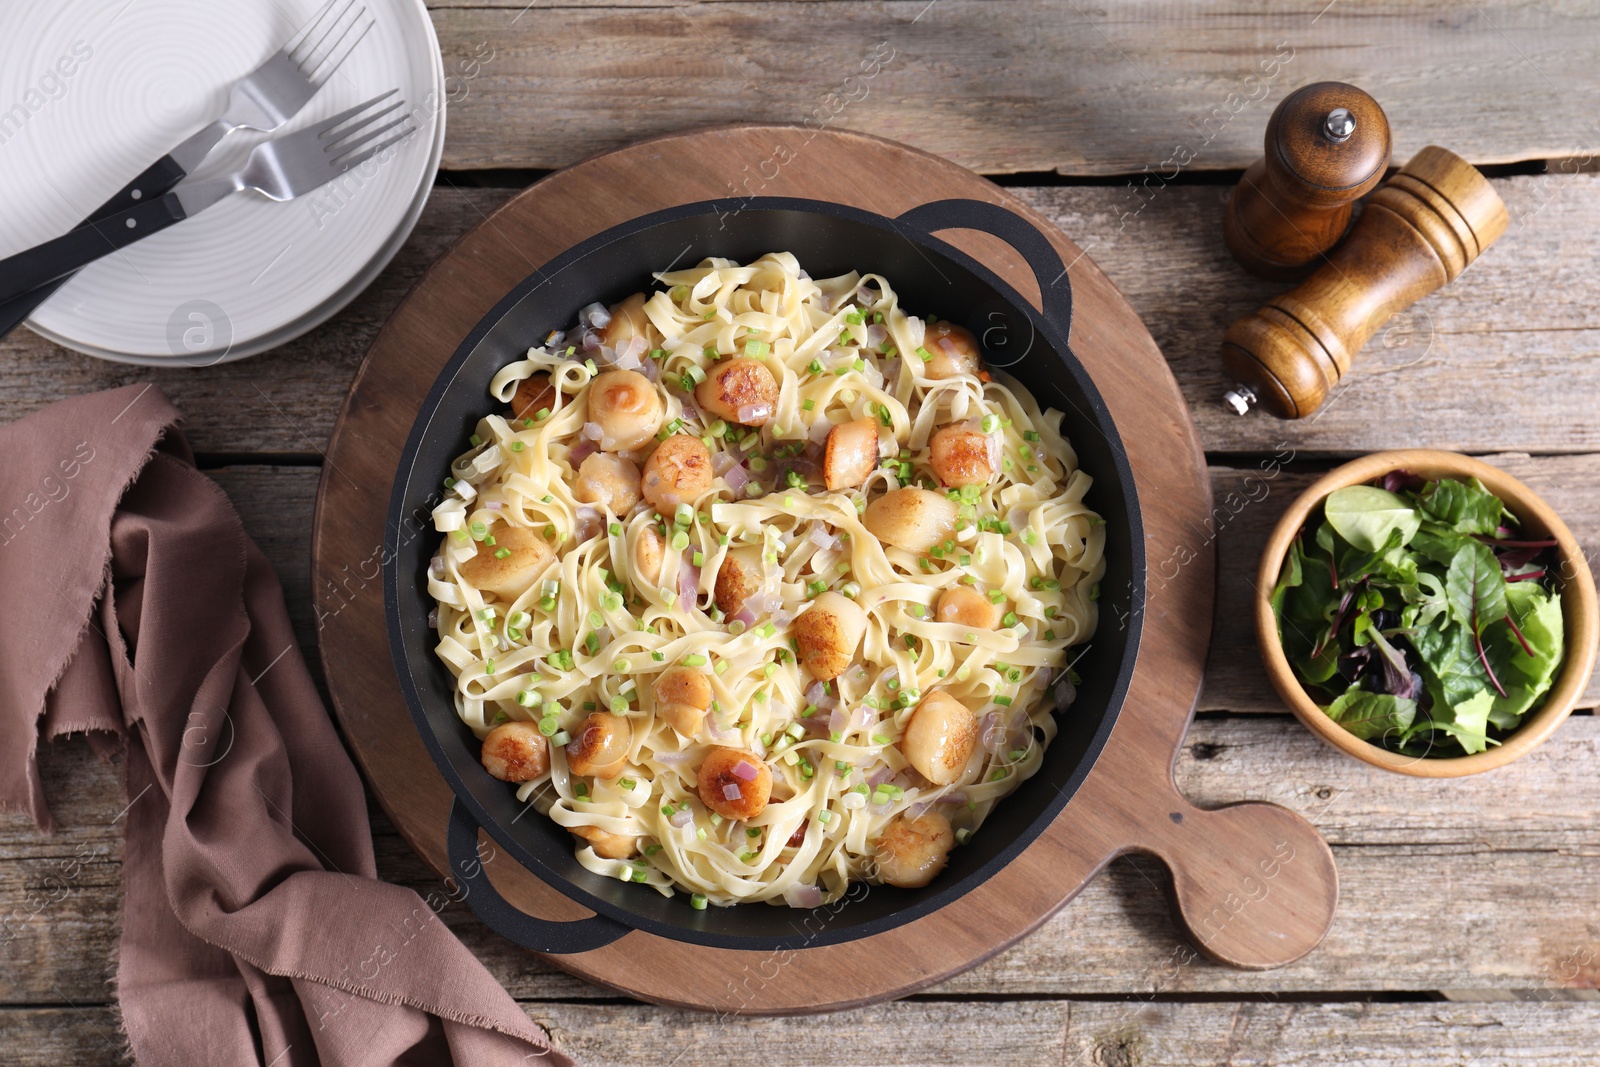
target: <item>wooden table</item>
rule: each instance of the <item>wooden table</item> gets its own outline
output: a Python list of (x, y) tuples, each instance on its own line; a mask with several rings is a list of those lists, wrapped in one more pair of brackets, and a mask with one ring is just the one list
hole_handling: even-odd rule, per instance
[[(1510, 467), (1548, 498), (1587, 546), (1600, 545), (1600, 179), (1594, 172), (1593, 63), (1600, 16), (1581, 3), (1428, 5), (1361, 0), (1093, 7), (1072, 0), (656, 3), (431, 0), (454, 94), (444, 172), (414, 237), (375, 285), (327, 326), (276, 352), (232, 366), (151, 374), (60, 351), (23, 330), (0, 343), (0, 418), (12, 420), (67, 394), (154, 378), (187, 413), (191, 441), (279, 569), (308, 657), (316, 661), (306, 539), (322, 449), (354, 367), (399, 298), (443, 248), (541, 171), (650, 133), (741, 118), (837, 125), (892, 136), (997, 176), (1081, 243), (1146, 319), (1189, 400), (1210, 457), (1218, 513), (1183, 546), (1149, 546), (1154, 567), (1185, 549), (1219, 553), (1216, 633), (1201, 714), (1178, 761), (1178, 782), (1195, 800), (1270, 799), (1307, 815), (1333, 844), (1343, 881), (1339, 919), (1321, 949), (1282, 971), (1246, 974), (1199, 960), (1170, 924), (1159, 864), (1124, 859), (1037, 933), (982, 967), (909, 1000), (824, 1019), (726, 1020), (640, 1006), (581, 983), (484, 931), (461, 909), (444, 916), (519, 1000), (585, 1065), (678, 1062), (1167, 1065), (1242, 1063), (1594, 1064), (1600, 1043), (1600, 721), (1582, 710), (1531, 758), (1476, 780), (1429, 782), (1379, 774), (1320, 745), (1269, 692), (1248, 631), (1244, 583), (1268, 528), (1296, 488), (1345, 456), (1410, 444), (1459, 449)], [(1222, 247), (1218, 217), (1230, 184), (1257, 152), (1269, 109), (1290, 88), (1326, 77), (1356, 81), (1381, 100), (1395, 129), (1396, 163), (1437, 142), (1488, 168), (1513, 215), (1510, 233), (1459, 282), (1421, 304), (1372, 341), (1348, 387), (1315, 420), (1238, 419), (1221, 409), (1216, 347), (1226, 324), (1275, 290), (1236, 269)], [(44, 753), (45, 783), (62, 828), (48, 840), (17, 816), (0, 817), (0, 1057), (7, 1064), (113, 1064), (120, 1054), (111, 990), (120, 880), (120, 775), (73, 741)], [(435, 879), (374, 809), (380, 871), (392, 880), (427, 890)], [(1194, 150), (1186, 168), (1171, 164), (1178, 144)]]

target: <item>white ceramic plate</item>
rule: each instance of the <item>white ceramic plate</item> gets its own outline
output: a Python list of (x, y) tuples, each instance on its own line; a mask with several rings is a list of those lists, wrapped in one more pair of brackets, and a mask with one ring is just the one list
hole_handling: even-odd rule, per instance
[[(210, 364), (252, 355), (288, 341), (324, 321), (370, 284), (408, 236), (432, 187), (444, 139), (443, 69), (437, 41), (422, 0), (363, 0), (374, 27), (312, 101), (281, 133), (301, 128), (389, 89), (399, 89), (418, 129), (417, 134), (308, 197), (278, 204), (252, 193), (232, 196), (196, 217), (90, 266), (39, 308), (28, 324), (53, 341), (102, 358), (149, 365)], [(229, 86), (282, 46), (323, 0), (243, 0), (198, 4), (188, 0), (53, 0), (49, 3), (0, 4), (0, 204), (0, 254), (10, 254), (71, 228), (133, 176), (225, 108)], [(203, 176), (237, 167), (264, 136), (243, 130), (231, 134), (196, 173)]]

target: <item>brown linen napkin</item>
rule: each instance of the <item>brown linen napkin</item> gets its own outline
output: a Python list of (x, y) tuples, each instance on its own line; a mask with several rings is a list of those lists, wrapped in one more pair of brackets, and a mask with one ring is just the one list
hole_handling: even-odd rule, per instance
[(159, 390), (147, 384), (63, 401), (0, 430), (0, 671), (7, 697), (0, 712), (0, 806), (27, 810), (43, 830), (52, 828), (34, 757), (37, 738), (81, 731), (126, 744), (127, 790), (124, 909), (117, 981), (123, 1025), (138, 1063), (172, 1065), (571, 1064), (434, 914), (443, 892), (429, 897), (377, 880), (362, 788), (298, 653), (277, 580), (219, 487), (195, 470), (174, 408)]

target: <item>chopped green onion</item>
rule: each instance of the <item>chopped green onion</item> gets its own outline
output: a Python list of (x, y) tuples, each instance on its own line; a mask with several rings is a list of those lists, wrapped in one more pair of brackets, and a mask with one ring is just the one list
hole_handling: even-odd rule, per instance
[(709, 662), (706, 656), (699, 654), (690, 654), (683, 657), (682, 661), (683, 665), (693, 667), (706, 665)]
[(693, 909), (702, 911), (706, 910), (708, 899), (704, 894), (696, 893), (691, 895), (690, 900), (690, 904)]
[(689, 541), (689, 537), (686, 531), (680, 529), (676, 531), (671, 539), (670, 544), (674, 550), (681, 551), (687, 548)]

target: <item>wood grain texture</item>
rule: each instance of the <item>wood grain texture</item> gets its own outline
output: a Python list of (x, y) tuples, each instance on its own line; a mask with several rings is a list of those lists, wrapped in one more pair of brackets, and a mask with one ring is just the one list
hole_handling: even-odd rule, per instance
[[(1125, 189), (1098, 187), (1022, 188), (1007, 190), (1079, 242), (1124, 295), (1150, 331), (1179, 383), (1208, 453), (1351, 454), (1398, 447), (1436, 447), (1467, 451), (1600, 452), (1600, 425), (1593, 417), (1591, 364), (1600, 351), (1600, 277), (1589, 264), (1600, 234), (1600, 174), (1581, 173), (1494, 180), (1513, 218), (1508, 234), (1460, 279), (1406, 311), (1368, 344), (1330, 401), (1313, 418), (1286, 424), (1259, 411), (1242, 419), (1223, 409), (1219, 399), (1229, 384), (1217, 354), (1226, 326), (1284, 288), (1246, 275), (1230, 258), (1219, 237), (1226, 187), (1168, 187), (1140, 199)], [(270, 354), (202, 371), (157, 372), (114, 365), (61, 350), (23, 329), (0, 341), (0, 421), (16, 419), (63, 395), (149, 379), (161, 383), (183, 410), (194, 447), (209, 453), (317, 456), (325, 448), (348, 381), (381, 325), (428, 264), (513, 194), (507, 190), (455, 189), (442, 179), (414, 234), (376, 284), (326, 326)]]
[[(1592, 890), (1600, 879), (1600, 797), (1575, 784), (1589, 779), (1600, 760), (1600, 718), (1575, 716), (1544, 746), (1510, 769), (1457, 782), (1416, 782), (1370, 768), (1330, 750), (1287, 716), (1197, 721), (1177, 757), (1178, 789), (1203, 806), (1245, 798), (1278, 803), (1309, 818), (1333, 845), (1341, 873), (1341, 912), (1324, 945), (1303, 960), (1265, 976), (1221, 966), (1198, 956), (1171, 922), (1165, 868), (1149, 858), (1120, 859), (1034, 934), (976, 969), (932, 988), (939, 996), (1252, 995), (1269, 990), (1285, 994), (1405, 993), (1442, 989), (1581, 991), (1600, 989), (1600, 929)], [(81, 741), (46, 748), (41, 762), (47, 794), (61, 826), (54, 838), (42, 838), (18, 815), (0, 818), (0, 1005), (102, 1001), (111, 975), (120, 887), (120, 769), (97, 762)], [(506, 987), (519, 998), (605, 998), (610, 992), (571, 976), (489, 932), (460, 905), (449, 905), (441, 916)], [(440, 880), (373, 805), (379, 874), (425, 894), (440, 888)]]
[[(1025, 1067), (1046, 1063), (1100, 1067), (1228, 1067), (1233, 1064), (1272, 1064), (1276, 1067), (1437, 1067), (1440, 1063), (1510, 1067), (1588, 1064), (1592, 1057), (1600, 1005), (1536, 999), (1485, 1003), (1281, 1003), (1271, 997), (1232, 1004), (1042, 1000), (995, 1003), (917, 999), (839, 1014), (822, 1025), (803, 1019), (732, 1019), (708, 1024), (707, 1018), (667, 1009), (609, 1004), (525, 1003), (529, 1017), (549, 1028), (557, 1046), (586, 1067), (670, 1063), (686, 1067), (743, 1062), (789, 1067), (852, 1063), (914, 1067)], [(0, 1042), (12, 1067), (89, 1067), (121, 1063), (112, 1011), (103, 1006), (0, 1009)]]
[(803, 122), (888, 136), (985, 173), (1052, 170), (1081, 175), (1170, 174), (1173, 169), (1242, 169), (1261, 154), (1263, 124), (1275, 104), (1293, 87), (1328, 79), (1355, 83), (1378, 99), (1394, 125), (1397, 164), (1429, 142), (1448, 145), (1477, 163), (1586, 154), (1598, 139), (1586, 102), (1599, 17), (1592, 7), (1568, 0), (1528, 10), (1505, 1), (1440, 9), (1370, 0), (1312, 4), (1279, 0), (1177, 4), (1152, 0), (1113, 5), (1062, 4), (1048, 0), (888, 0), (876, 3), (717, 2), (680, 5), (660, 0), (530, 4), (525, 0), (431, 0), (452, 94), (446, 168), (562, 166), (642, 137), (710, 122)]

